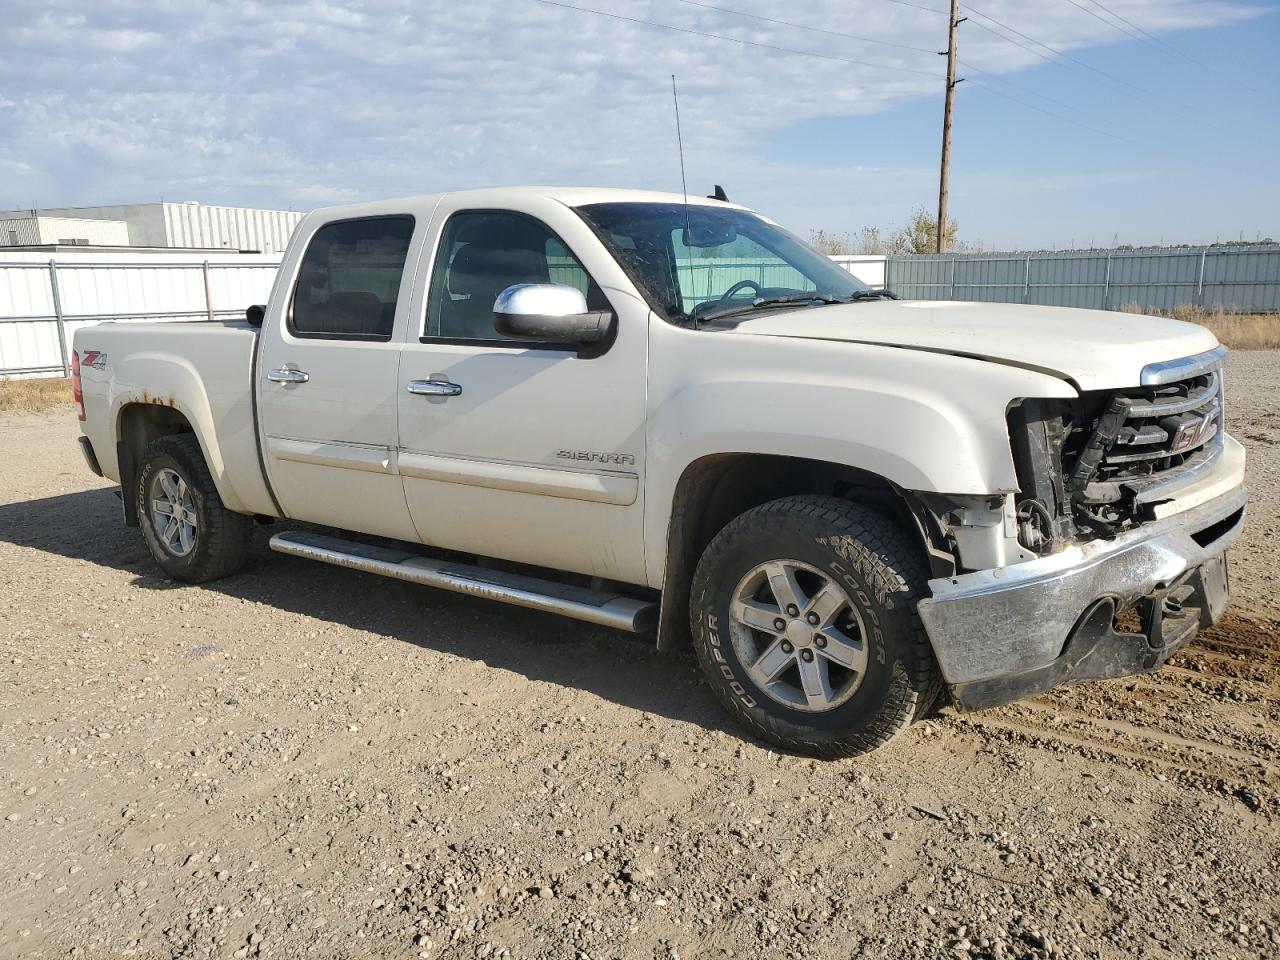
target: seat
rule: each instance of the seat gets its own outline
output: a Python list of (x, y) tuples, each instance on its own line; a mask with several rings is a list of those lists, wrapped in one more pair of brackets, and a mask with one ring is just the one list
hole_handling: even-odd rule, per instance
[(446, 338), (493, 339), (503, 336), (495, 330), (493, 322), (493, 305), (499, 294), (512, 284), (549, 282), (545, 260), (540, 251), (534, 248), (517, 246), (491, 234), (478, 237), (462, 246), (454, 256), (449, 268), (447, 280), (447, 296), (442, 299), (439, 336)]
[(385, 304), (372, 292), (351, 292), (343, 291), (330, 294), (323, 312), (326, 321), (330, 326), (330, 332), (368, 336), (390, 337), (393, 327), (395, 303)]

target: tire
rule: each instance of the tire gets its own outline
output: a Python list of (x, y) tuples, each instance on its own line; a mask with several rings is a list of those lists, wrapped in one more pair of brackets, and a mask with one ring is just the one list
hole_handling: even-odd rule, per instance
[[(920, 547), (897, 524), (865, 506), (826, 496), (797, 496), (766, 503), (740, 515), (720, 531), (706, 549), (698, 565), (691, 590), (690, 618), (696, 653), (711, 686), (730, 713), (761, 738), (787, 750), (827, 758), (854, 756), (880, 747), (928, 711), (940, 692), (941, 680), (932, 648), (915, 609), (928, 578)], [(797, 609), (790, 613), (784, 601), (789, 591)]]
[[(196, 438), (191, 433), (160, 437), (145, 449), (133, 492), (144, 539), (156, 563), (167, 576), (188, 583), (202, 583), (228, 576), (242, 568), (249, 556), (254, 526), (253, 518), (228, 510), (222, 503)], [(174, 524), (175, 502), (181, 505), (182, 518), (195, 522)]]

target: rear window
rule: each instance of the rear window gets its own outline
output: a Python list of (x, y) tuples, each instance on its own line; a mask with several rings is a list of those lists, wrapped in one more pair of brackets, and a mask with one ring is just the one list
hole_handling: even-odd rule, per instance
[(300, 337), (386, 341), (391, 339), (398, 296), (414, 224), (412, 216), (392, 216), (333, 222), (319, 229), (312, 238), (300, 265), (288, 326), (291, 333)]

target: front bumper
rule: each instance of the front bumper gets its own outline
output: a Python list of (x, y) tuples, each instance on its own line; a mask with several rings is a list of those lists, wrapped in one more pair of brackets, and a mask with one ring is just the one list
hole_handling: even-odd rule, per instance
[[(981, 709), (1025, 697), (1064, 683), (1123, 676), (1156, 668), (1224, 613), (1228, 597), (1225, 552), (1243, 529), (1247, 492), (1241, 485), (1209, 501), (1169, 517), (1148, 522), (1109, 541), (1096, 541), (1033, 561), (930, 581), (932, 596), (920, 602), (918, 610), (958, 709)], [(1136, 606), (1141, 622), (1140, 632), (1117, 632), (1112, 625), (1116, 612)]]

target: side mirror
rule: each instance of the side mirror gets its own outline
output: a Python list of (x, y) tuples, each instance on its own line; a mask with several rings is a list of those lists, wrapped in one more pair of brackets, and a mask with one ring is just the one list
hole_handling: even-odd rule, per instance
[(255, 327), (261, 327), (264, 321), (265, 313), (265, 305), (252, 305), (246, 308), (246, 319), (250, 326)]
[(604, 340), (610, 333), (614, 315), (608, 311), (588, 311), (585, 297), (581, 291), (569, 285), (548, 283), (513, 285), (503, 290), (494, 303), (495, 328), (501, 333), (514, 338), (572, 344), (591, 344)]

